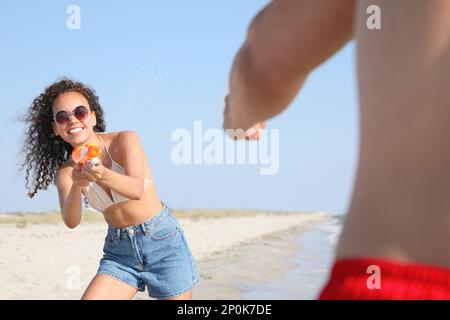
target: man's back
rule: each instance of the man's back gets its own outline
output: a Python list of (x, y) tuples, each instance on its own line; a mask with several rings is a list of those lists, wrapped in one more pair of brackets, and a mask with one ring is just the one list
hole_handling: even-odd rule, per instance
[[(347, 216), (337, 254), (339, 258), (354, 256), (379, 256), (407, 262), (411, 261), (450, 266), (450, 90), (446, 88), (450, 83), (450, 1), (442, 0), (421, 1), (417, 0), (398, 0), (394, 1), (363, 1), (358, 3), (354, 25), (357, 44), (358, 79), (360, 102), (360, 151), (358, 171), (352, 201)], [(369, 30), (366, 25), (367, 14), (365, 9), (372, 4), (377, 4), (381, 9), (381, 30)]]

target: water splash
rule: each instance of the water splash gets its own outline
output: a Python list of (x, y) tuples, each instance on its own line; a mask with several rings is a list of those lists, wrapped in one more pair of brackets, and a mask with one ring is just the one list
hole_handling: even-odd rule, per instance
[(124, 90), (124, 99), (125, 101), (120, 104), (112, 118), (115, 123), (120, 122), (124, 115), (131, 115), (131, 116), (139, 111), (151, 109), (152, 104), (160, 93), (162, 87), (166, 85), (168, 80), (171, 78), (169, 70), (161, 63), (159, 57), (146, 57), (144, 60), (136, 64), (133, 68), (135, 71)]

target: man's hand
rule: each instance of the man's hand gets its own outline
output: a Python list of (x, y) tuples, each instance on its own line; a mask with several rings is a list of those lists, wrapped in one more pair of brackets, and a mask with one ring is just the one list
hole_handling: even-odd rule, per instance
[(223, 113), (224, 120), (223, 124), (223, 128), (224, 130), (231, 129), (237, 130), (238, 129), (244, 130), (244, 131), (250, 128), (254, 123), (251, 123), (245, 119), (243, 119), (243, 117), (236, 114), (236, 111), (238, 111), (235, 106), (231, 107), (231, 101), (229, 93), (224, 99), (225, 105)]
[(259, 140), (261, 137), (263, 133), (263, 129), (265, 129), (267, 125), (266, 126), (266, 122), (258, 122), (250, 128), (245, 132), (245, 139), (250, 140)]
[[(262, 135), (262, 131), (267, 126), (265, 121), (259, 122), (249, 126), (243, 119), (237, 119), (231, 114), (230, 109), (230, 100), (228, 94), (225, 99), (224, 118), (223, 128), (226, 130), (229, 137), (236, 140), (244, 139), (249, 140), (259, 140)], [(244, 129), (250, 126), (247, 130)]]
[(241, 130), (237, 130), (229, 129), (227, 131), (229, 138), (236, 140), (243, 140), (241, 139), (250, 140), (258, 140), (262, 137), (263, 131), (266, 127), (266, 122), (258, 122), (246, 131)]

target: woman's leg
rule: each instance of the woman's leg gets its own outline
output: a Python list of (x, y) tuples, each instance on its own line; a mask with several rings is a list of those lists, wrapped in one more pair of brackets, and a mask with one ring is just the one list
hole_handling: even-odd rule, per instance
[(83, 295), (82, 300), (123, 300), (132, 299), (137, 292), (137, 289), (118, 280), (111, 276), (103, 274), (99, 274), (94, 277)]

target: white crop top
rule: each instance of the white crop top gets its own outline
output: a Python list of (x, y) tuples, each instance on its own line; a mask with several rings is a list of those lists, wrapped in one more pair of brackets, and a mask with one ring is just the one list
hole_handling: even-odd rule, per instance
[[(103, 213), (109, 206), (118, 203), (130, 200), (111, 189), (112, 199), (104, 189), (96, 183), (94, 182), (87, 187), (83, 187), (83, 191), (87, 198), (91, 207)], [(102, 138), (98, 135), (97, 135), (101, 141), (108, 155), (111, 160), (111, 170), (117, 173), (121, 174), (125, 174), (125, 170), (120, 164), (113, 160)], [(146, 186), (154, 181), (153, 179), (149, 180), (148, 178), (144, 178), (144, 185)]]

